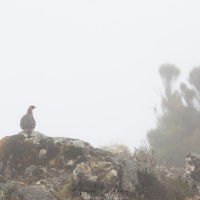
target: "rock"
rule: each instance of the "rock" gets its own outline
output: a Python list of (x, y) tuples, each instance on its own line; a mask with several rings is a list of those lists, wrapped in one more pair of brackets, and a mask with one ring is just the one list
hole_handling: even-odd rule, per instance
[(188, 176), (188, 180), (190, 177), (190, 185), (193, 187), (197, 188), (199, 195), (200, 193), (200, 155), (193, 153), (189, 153), (186, 157), (186, 172)]
[(197, 182), (200, 182), (200, 155), (193, 153), (191, 153), (187, 155), (186, 160), (186, 171), (189, 176), (194, 180)]
[[(176, 191), (175, 193), (172, 187), (168, 187), (159, 174), (162, 170), (158, 170), (158, 168), (149, 166), (147, 163), (138, 162), (133, 159), (127, 158), (122, 159), (112, 153), (92, 147), (89, 143), (76, 139), (54, 137), (50, 137), (38, 132), (33, 132), (28, 138), (26, 133), (22, 132), (18, 134), (0, 139), (0, 200), (11, 200), (15, 199), (26, 200), (33, 200), (37, 199), (50, 200), (64, 200), (72, 199), (76, 200), (93, 199), (100, 200), (104, 199), (109, 200), (125, 199), (130, 200), (130, 199), (139, 200), (143, 199), (156, 200), (168, 200), (183, 199), (183, 194), (182, 196)], [(178, 176), (173, 176), (179, 172), (174, 169), (170, 171), (166, 169), (164, 177), (178, 179)]]

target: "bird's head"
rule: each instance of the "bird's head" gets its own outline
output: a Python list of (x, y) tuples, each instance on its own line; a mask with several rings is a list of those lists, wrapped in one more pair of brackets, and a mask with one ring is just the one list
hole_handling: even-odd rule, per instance
[(32, 110), (36, 108), (35, 106), (30, 106), (29, 108)]
[(35, 106), (30, 106), (27, 111), (27, 113), (32, 113), (32, 110), (36, 108)]

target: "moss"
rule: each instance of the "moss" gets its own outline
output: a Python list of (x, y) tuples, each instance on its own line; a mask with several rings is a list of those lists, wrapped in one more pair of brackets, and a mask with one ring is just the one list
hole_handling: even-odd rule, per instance
[(60, 164), (60, 159), (62, 155), (65, 150), (66, 146), (66, 143), (64, 143), (60, 148), (60, 150), (56, 157), (53, 159), (49, 161), (50, 168), (51, 167), (62, 167), (61, 162)]
[(0, 193), (0, 197), (2, 200), (5, 196), (4, 190), (3, 192), (1, 189)]
[(78, 164), (73, 172), (74, 178), (76, 179), (80, 179), (81, 182), (83, 177), (84, 176), (88, 176), (91, 172), (91, 170), (89, 174), (88, 172), (88, 169), (85, 163), (81, 162), (82, 163)]
[(59, 188), (57, 192), (56, 191), (56, 196), (62, 200), (65, 199), (72, 199), (72, 181), (70, 177), (68, 177), (65, 182), (62, 186), (63, 187)]
[(81, 172), (86, 170), (87, 168), (86, 164), (83, 162), (82, 162), (76, 166), (76, 171), (78, 172), (82, 171)]
[(109, 176), (109, 172), (113, 169), (113, 167), (112, 163), (104, 161), (93, 161), (90, 163), (91, 169), (93, 174), (97, 175), (99, 180), (101, 180), (105, 179), (110, 180), (111, 176), (111, 173)]
[(111, 163), (104, 161), (92, 161), (90, 164), (91, 168), (94, 169), (94, 168), (99, 169), (104, 169), (102, 168), (106, 169), (105, 168), (107, 169), (111, 167), (113, 165)]

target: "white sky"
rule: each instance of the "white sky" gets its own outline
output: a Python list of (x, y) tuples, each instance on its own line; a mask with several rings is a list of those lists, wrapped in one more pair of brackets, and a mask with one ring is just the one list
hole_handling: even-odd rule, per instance
[(169, 0), (165, 1), (159, 0), (123, 0), (55, 0), (1, 0), (0, 5), (0, 90), (1, 94), (0, 105), (0, 137), (15, 134), (21, 131), (19, 124), (20, 119), (26, 112), (29, 105), (37, 106), (33, 113), (37, 123), (36, 130), (50, 136), (61, 136), (81, 139), (88, 142), (96, 147), (115, 142), (127, 144), (131, 149), (139, 145), (141, 140), (145, 138), (146, 132), (155, 125), (155, 117), (153, 111), (153, 107), (159, 104), (162, 85), (157, 71), (161, 64), (167, 62), (175, 64), (182, 72), (184, 80), (189, 70), (200, 65), (200, 0)]

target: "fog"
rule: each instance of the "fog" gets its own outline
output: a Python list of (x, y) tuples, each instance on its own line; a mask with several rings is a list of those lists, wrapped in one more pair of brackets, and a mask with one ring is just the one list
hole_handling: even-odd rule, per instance
[(37, 106), (33, 113), (37, 124), (35, 130), (50, 136), (57, 136), (81, 139), (96, 147), (112, 143), (123, 143), (132, 148), (139, 145), (141, 140), (145, 139), (147, 131), (155, 126), (156, 120), (153, 108), (159, 105), (162, 85), (158, 72), (159, 65), (167, 62), (175, 64), (182, 71), (181, 78), (186, 81), (187, 74), (193, 66), (200, 66), (200, 22), (199, 1), (173, 0), (164, 1), (154, 0), (132, 1), (105, 0), (98, 1), (94, 0), (76, 1), (60, 0), (56, 1), (48, 0), (12, 0), (8, 1), (0, 1), (0, 89), (1, 93), (0, 114), (0, 137), (16, 134), (21, 131), (19, 124), (21, 118), (26, 112), (29, 105)]

